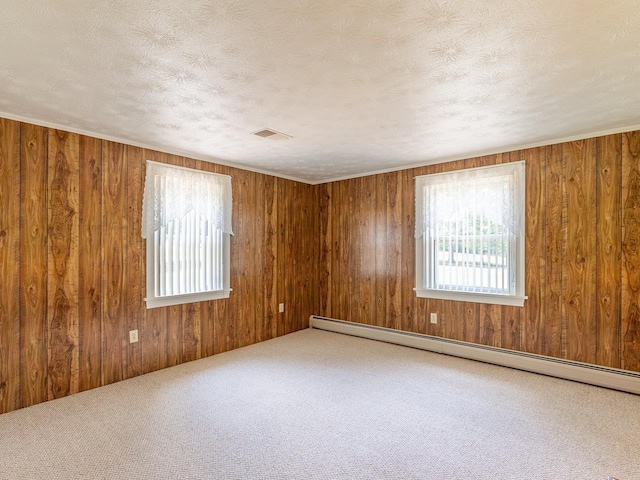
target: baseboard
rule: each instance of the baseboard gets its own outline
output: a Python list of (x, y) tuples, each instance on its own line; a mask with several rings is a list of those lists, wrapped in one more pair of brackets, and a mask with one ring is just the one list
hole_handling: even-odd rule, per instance
[(550, 357), (465, 342), (381, 327), (373, 326), (316, 316), (310, 316), (310, 328), (318, 329), (370, 339), (488, 363), (546, 375), (593, 385), (640, 395), (640, 373)]

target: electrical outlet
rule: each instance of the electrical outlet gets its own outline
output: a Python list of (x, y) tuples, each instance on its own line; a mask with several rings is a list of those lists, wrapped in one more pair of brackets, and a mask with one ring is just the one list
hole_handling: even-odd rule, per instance
[(437, 313), (431, 313), (430, 316), (430, 323), (433, 324), (437, 324)]
[(138, 342), (138, 330), (131, 330), (129, 333), (129, 335), (130, 343), (134, 343)]
[(281, 313), (285, 312), (284, 311), (285, 306), (284, 303), (280, 303), (279, 306), (279, 312)]

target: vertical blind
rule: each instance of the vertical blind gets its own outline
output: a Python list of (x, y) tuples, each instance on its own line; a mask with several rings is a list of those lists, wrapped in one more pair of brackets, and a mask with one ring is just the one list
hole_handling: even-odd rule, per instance
[(223, 289), (223, 232), (219, 229), (215, 229), (212, 224), (192, 210), (182, 218), (174, 219), (154, 233), (155, 293), (157, 297), (213, 291)]

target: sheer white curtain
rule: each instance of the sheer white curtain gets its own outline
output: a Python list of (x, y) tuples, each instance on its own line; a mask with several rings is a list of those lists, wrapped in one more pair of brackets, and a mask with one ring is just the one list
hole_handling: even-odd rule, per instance
[(416, 177), (416, 214), (415, 237), (419, 238), (424, 235), (428, 228), (435, 228), (437, 224), (456, 217), (463, 212), (484, 217), (497, 224), (506, 226), (512, 234), (519, 236), (523, 234), (524, 220), (521, 216), (521, 200), (524, 189), (524, 162), (515, 162), (493, 166), (469, 169), (439, 174)]
[(232, 234), (232, 196), (231, 177), (222, 175), (147, 161), (147, 168), (143, 201), (142, 224), (142, 238), (152, 238), (154, 232), (178, 218), (184, 218), (190, 211), (195, 211), (199, 217), (206, 221), (215, 229), (220, 229), (223, 233)]

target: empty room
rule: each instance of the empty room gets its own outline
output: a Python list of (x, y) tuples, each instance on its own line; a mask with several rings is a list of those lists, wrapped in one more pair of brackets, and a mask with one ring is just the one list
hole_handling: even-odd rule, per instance
[(0, 480), (287, 479), (640, 480), (640, 2), (428, 0), (142, 0), (136, 1), (0, 0)]

